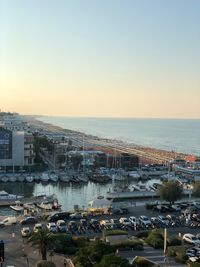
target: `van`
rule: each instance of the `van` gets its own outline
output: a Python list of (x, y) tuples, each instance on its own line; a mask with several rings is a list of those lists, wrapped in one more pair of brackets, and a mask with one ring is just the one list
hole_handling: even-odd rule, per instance
[(4, 220), (0, 222), (0, 225), (3, 226), (7, 226), (12, 225), (17, 223), (17, 220), (15, 216), (11, 216), (4, 219)]

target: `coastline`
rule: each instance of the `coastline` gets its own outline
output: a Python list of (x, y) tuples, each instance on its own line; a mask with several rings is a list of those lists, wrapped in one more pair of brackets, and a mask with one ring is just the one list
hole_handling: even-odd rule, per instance
[(176, 158), (184, 159), (192, 154), (188, 154), (171, 150), (171, 151), (156, 148), (152, 147), (143, 146), (131, 143), (125, 142), (121, 140), (115, 139), (104, 138), (90, 134), (87, 134), (83, 132), (69, 129), (66, 129), (59, 126), (44, 122), (38, 119), (38, 117), (31, 117), (32, 119), (28, 118), (28, 122), (36, 128), (42, 131), (48, 131), (56, 133), (60, 133), (64, 134), (78, 144), (79, 144), (80, 148), (82, 146), (84, 141), (84, 147), (87, 148), (98, 150), (98, 149), (108, 153), (128, 153), (138, 155), (141, 159), (142, 162), (153, 163), (153, 162), (162, 163), (166, 164), (172, 161)]

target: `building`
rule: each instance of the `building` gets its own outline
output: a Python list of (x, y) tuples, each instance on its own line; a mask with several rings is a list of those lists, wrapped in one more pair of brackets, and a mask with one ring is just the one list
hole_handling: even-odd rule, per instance
[(11, 169), (18, 167), (18, 168), (22, 168), (25, 166), (32, 166), (34, 163), (34, 155), (35, 157), (33, 150), (33, 138), (32, 134), (27, 134), (23, 131), (12, 131), (3, 127), (0, 127), (0, 166), (1, 168), (8, 167), (13, 168)]

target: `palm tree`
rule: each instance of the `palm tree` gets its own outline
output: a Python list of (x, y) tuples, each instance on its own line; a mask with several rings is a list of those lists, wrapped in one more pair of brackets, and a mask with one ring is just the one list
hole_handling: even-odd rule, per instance
[(38, 248), (40, 253), (41, 253), (42, 259), (43, 260), (47, 260), (47, 249), (51, 247), (55, 239), (55, 237), (52, 233), (45, 229), (46, 230), (41, 230), (35, 233), (35, 232), (29, 237), (28, 242), (29, 243), (33, 246)]

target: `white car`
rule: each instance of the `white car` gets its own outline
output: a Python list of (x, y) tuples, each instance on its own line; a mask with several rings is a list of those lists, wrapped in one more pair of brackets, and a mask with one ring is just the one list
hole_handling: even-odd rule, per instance
[(190, 244), (196, 245), (200, 245), (200, 241), (195, 235), (187, 233), (188, 234), (184, 234), (182, 238), (184, 241)]
[(151, 224), (151, 222), (147, 216), (142, 215), (142, 216), (139, 217), (139, 223), (142, 225), (146, 226), (150, 226)]
[(51, 223), (47, 223), (47, 228), (49, 231), (54, 233), (57, 232), (57, 227), (55, 223), (53, 222), (49, 222)]
[(35, 225), (33, 229), (33, 232), (37, 233), (38, 232), (44, 230), (44, 225), (40, 223), (39, 223), (35, 224)]
[(138, 221), (136, 217), (132, 216), (129, 218), (130, 223), (133, 225), (139, 224), (138, 223)]
[(123, 217), (119, 219), (119, 221), (122, 225), (127, 226), (131, 226), (131, 224), (129, 220), (127, 219), (129, 218)]
[(24, 237), (29, 237), (31, 235), (31, 231), (29, 227), (23, 227), (21, 230), (21, 236)]

